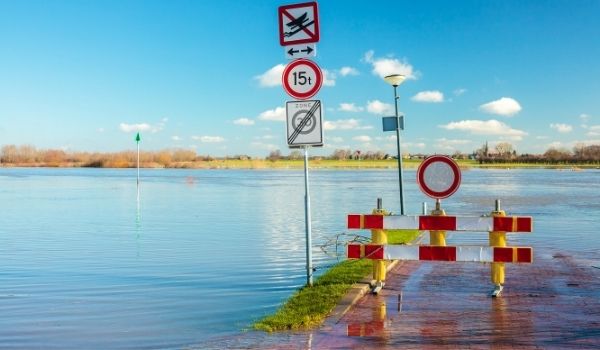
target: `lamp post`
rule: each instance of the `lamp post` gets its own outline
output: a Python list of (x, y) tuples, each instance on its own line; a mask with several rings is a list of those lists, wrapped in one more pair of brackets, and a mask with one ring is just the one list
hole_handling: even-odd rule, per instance
[(392, 74), (383, 78), (388, 84), (392, 85), (394, 89), (395, 109), (396, 125), (397, 147), (398, 170), (399, 178), (399, 183), (400, 211), (401, 215), (405, 215), (404, 209), (403, 186), (402, 158), (401, 154), (400, 141), (400, 118), (398, 112), (398, 102), (397, 87), (404, 81), (406, 77), (400, 74)]

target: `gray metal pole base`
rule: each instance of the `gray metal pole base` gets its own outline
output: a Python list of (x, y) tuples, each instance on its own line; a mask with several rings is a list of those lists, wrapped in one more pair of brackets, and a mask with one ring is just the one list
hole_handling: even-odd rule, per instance
[(491, 296), (494, 297), (500, 297), (501, 295), (502, 289), (503, 291), (503, 286), (501, 285), (496, 285), (494, 289), (491, 293)]
[(379, 281), (371, 285), (371, 293), (373, 294), (377, 294), (381, 291), (385, 284), (385, 282)]

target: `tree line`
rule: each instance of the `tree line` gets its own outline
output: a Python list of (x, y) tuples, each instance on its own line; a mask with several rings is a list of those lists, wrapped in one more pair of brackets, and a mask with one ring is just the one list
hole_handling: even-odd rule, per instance
[[(107, 152), (109, 153), (68, 151), (57, 149), (38, 149), (30, 145), (5, 145), (0, 150), (0, 164), (9, 165), (36, 166), (51, 166), (94, 167), (117, 168), (135, 167), (137, 163), (137, 153), (133, 151)], [(590, 145), (578, 144), (571, 150), (564, 148), (550, 148), (542, 154), (519, 154), (510, 143), (503, 142), (490, 149), (487, 143), (469, 154), (454, 152), (451, 156), (456, 159), (470, 159), (475, 160), (482, 164), (497, 163), (565, 164), (600, 164), (600, 145)], [(194, 150), (186, 149), (169, 149), (171, 150), (146, 151), (140, 152), (140, 162), (147, 167), (184, 167), (190, 163), (226, 159), (250, 160), (254, 158), (247, 155), (237, 155), (218, 158), (207, 155), (198, 155)], [(346, 149), (335, 149), (329, 156), (310, 157), (315, 158), (335, 160), (379, 160), (396, 158), (395, 156), (379, 151), (366, 151)], [(303, 153), (298, 150), (291, 150), (286, 156), (279, 150), (273, 150), (264, 158), (269, 161), (288, 160), (303, 160)], [(414, 155), (404, 154), (403, 158), (425, 158), (423, 154)], [(257, 156), (253, 159), (263, 159)]]
[(526, 153), (522, 154), (518, 154), (511, 144), (506, 142), (503, 142), (496, 145), (493, 150), (490, 150), (487, 143), (473, 152), (472, 158), (477, 160), (481, 163), (519, 163), (542, 164), (595, 164), (600, 163), (600, 145), (586, 145), (581, 143), (576, 145), (572, 150), (565, 148), (556, 148), (552, 147), (548, 149), (542, 154), (532, 154)]
[[(5, 164), (31, 166), (63, 166), (86, 167), (124, 168), (137, 166), (137, 152), (133, 151), (125, 151), (108, 153), (92, 152), (73, 152), (57, 149), (36, 149), (34, 146), (28, 145), (17, 146), (13, 145), (5, 145), (0, 150), (0, 163)], [(152, 152), (145, 151), (140, 153), (140, 162), (148, 166), (177, 166), (178, 163), (182, 163), (201, 160), (210, 160), (211, 158), (207, 156), (201, 157), (197, 156), (196, 152), (191, 150), (177, 149), (173, 150), (164, 150)]]

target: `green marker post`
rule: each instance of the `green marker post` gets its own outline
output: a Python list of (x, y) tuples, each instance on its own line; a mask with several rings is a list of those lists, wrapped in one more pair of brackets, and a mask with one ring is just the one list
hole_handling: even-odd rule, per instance
[(137, 144), (137, 184), (139, 187), (139, 179), (140, 169), (139, 171), (140, 165), (140, 148), (139, 143), (141, 140), (139, 132), (138, 132), (136, 136), (135, 140)]

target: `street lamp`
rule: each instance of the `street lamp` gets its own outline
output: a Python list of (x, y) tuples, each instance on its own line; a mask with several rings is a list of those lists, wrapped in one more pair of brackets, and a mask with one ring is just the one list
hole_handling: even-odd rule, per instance
[(397, 94), (397, 87), (407, 78), (403, 75), (399, 74), (392, 74), (383, 78), (386, 82), (394, 87), (395, 109), (396, 126), (397, 146), (398, 171), (399, 177), (400, 208), (400, 214), (403, 215), (405, 214), (404, 209), (403, 186), (402, 159), (400, 145), (400, 133), (399, 131), (401, 126), (400, 119), (398, 112), (398, 102), (399, 98)]

